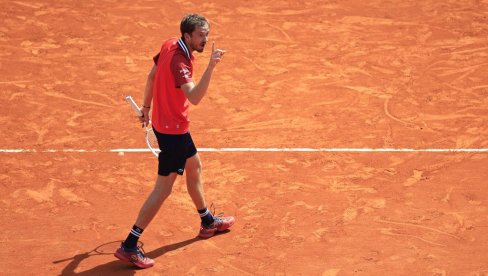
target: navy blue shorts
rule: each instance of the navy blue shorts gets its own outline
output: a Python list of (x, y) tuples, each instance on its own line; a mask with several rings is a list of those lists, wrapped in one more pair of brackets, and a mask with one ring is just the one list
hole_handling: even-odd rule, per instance
[(158, 133), (155, 129), (153, 129), (158, 141), (159, 147), (161, 151), (158, 158), (158, 175), (167, 176), (171, 173), (175, 172), (180, 175), (183, 174), (187, 159), (194, 156), (197, 152), (197, 150), (191, 137), (190, 133), (174, 135)]

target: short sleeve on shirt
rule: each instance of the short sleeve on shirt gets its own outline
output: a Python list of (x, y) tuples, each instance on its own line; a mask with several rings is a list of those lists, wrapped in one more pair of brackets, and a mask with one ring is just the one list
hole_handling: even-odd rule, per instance
[(154, 64), (157, 66), (159, 57), (160, 55), (160, 53), (159, 53), (153, 57)]
[(193, 82), (192, 75), (192, 70), (191, 65), (187, 59), (181, 55), (175, 55), (172, 60), (171, 65), (171, 69), (175, 78), (175, 85), (176, 87), (180, 87), (184, 84), (191, 82)]

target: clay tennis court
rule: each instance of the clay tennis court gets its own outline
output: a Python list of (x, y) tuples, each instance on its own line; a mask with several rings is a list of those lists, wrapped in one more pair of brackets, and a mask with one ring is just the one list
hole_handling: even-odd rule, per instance
[[(448, 275), (488, 275), (488, 53), (488, 1), (256, 1), (51, 1), (2, 0), (0, 15), (0, 183), (1, 275)], [(179, 21), (188, 12), (203, 13), (211, 22), (210, 40), (227, 53), (213, 74), (210, 90), (200, 105), (191, 108), (191, 132), (201, 154), (207, 201), (238, 220), (230, 231), (206, 240), (196, 238), (200, 221), (181, 177), (176, 183), (172, 194), (140, 239), (148, 256), (156, 261), (155, 267), (141, 271), (114, 258), (113, 251), (127, 235), (142, 204), (152, 188), (158, 161), (148, 152), (128, 152), (124, 149), (145, 149), (144, 134), (124, 96), (131, 95), (140, 103), (152, 59), (165, 39), (179, 35)], [(208, 49), (197, 57), (195, 79), (199, 79), (210, 57)]]

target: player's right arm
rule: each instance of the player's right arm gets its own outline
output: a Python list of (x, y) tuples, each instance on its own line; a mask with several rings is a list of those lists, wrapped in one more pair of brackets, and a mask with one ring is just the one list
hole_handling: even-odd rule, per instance
[(141, 123), (145, 123), (147, 126), (149, 122), (149, 113), (152, 101), (153, 95), (153, 88), (154, 80), (157, 68), (158, 67), (154, 64), (149, 73), (147, 77), (146, 85), (145, 87), (143, 101), (143, 106), (141, 107), (141, 111), (144, 117), (140, 117), (140, 119)]

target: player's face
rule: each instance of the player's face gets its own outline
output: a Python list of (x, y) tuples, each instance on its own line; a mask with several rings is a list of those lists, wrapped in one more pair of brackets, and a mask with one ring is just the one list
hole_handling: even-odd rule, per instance
[(205, 46), (208, 41), (209, 29), (208, 24), (203, 25), (205, 26), (197, 27), (195, 28), (190, 37), (190, 41), (189, 46), (193, 49), (191, 50), (195, 50), (200, 53), (203, 52)]

